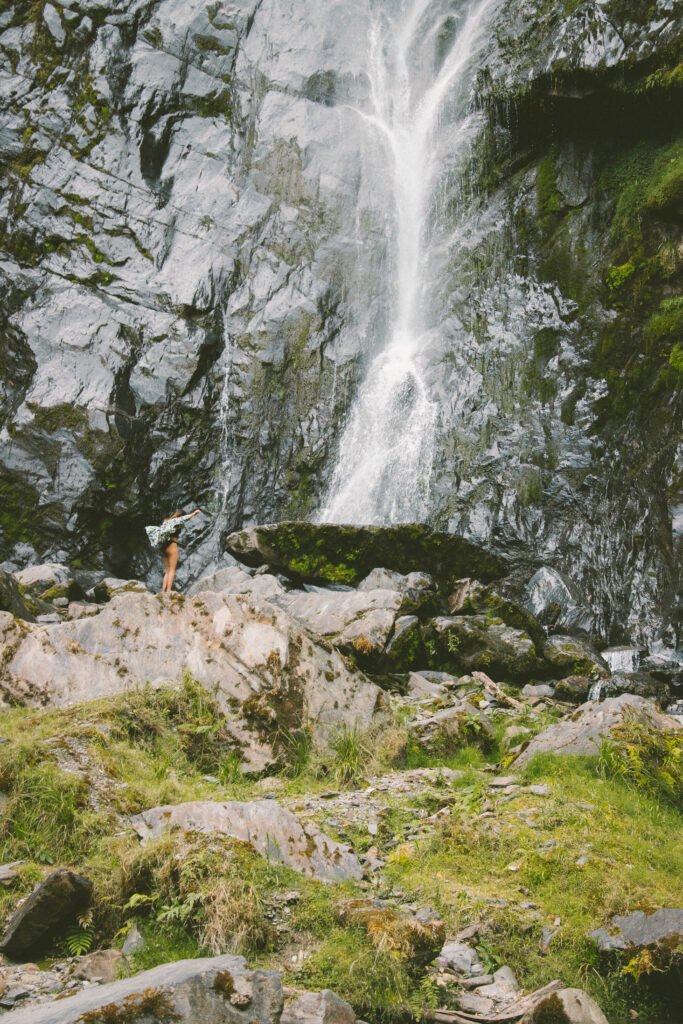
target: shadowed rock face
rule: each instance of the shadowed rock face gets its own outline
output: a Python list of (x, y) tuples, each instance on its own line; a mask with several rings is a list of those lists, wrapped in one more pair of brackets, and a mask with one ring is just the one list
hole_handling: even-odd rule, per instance
[(5, 699), (20, 703), (61, 706), (122, 692), (134, 686), (159, 685), (180, 679), (186, 670), (215, 694), (247, 769), (261, 770), (273, 762), (290, 734), (307, 727), (320, 743), (330, 730), (342, 726), (367, 728), (383, 704), (382, 692), (359, 672), (348, 669), (337, 651), (328, 651), (312, 641), (286, 612), (236, 595), (207, 592), (189, 599), (173, 593), (169, 598), (131, 592), (114, 598), (97, 616), (46, 626), (31, 626), (0, 612), (0, 641), (5, 645), (0, 680)]
[[(0, 318), (0, 556), (24, 565), (33, 547), (44, 560), (79, 559), (119, 577), (158, 577), (141, 527), (189, 500), (208, 503), (214, 518), (188, 528), (179, 582), (195, 579), (218, 556), (220, 533), (256, 521), (312, 516), (320, 509), (334, 468), (339, 438), (368, 364), (385, 341), (394, 295), (396, 214), (385, 145), (373, 126), (367, 71), (374, 5), (367, 0), (321, 5), (250, 0), (237, 8), (174, 0), (99, 0), (94, 6), (15, 3), (0, 15), (2, 133), (0, 137), (0, 280), (5, 298)], [(431, 524), (524, 557), (524, 583), (544, 563), (574, 582), (581, 624), (617, 639), (651, 640), (673, 622), (679, 557), (680, 460), (680, 372), (674, 352), (681, 331), (675, 307), (661, 306), (681, 294), (675, 163), (680, 100), (672, 67), (679, 24), (668, 0), (574, 4), (542, 0), (502, 3), (481, 58), (472, 152), (467, 153), (465, 180), (451, 168), (451, 124), (435, 143), (441, 168), (434, 243), (426, 270), (432, 283), (423, 350), (426, 388), (439, 413), (429, 492)], [(421, 72), (441, 65), (453, 40), (453, 19), (438, 12), (415, 41)], [(646, 182), (641, 208), (629, 190), (636, 179)]]
[(0, 950), (11, 959), (26, 959), (43, 949), (59, 930), (63, 932), (89, 906), (92, 895), (92, 883), (85, 877), (67, 869), (58, 869), (40, 883), (10, 920), (0, 942)]

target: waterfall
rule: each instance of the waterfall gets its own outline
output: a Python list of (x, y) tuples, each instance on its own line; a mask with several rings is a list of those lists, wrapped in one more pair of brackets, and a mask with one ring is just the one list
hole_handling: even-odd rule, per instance
[(430, 280), (425, 271), (430, 246), (429, 215), (439, 173), (443, 169), (436, 137), (447, 99), (455, 103), (455, 123), (449, 125), (449, 160), (470, 143), (469, 89), (496, 0), (478, 0), (462, 8), (456, 34), (449, 52), (425, 82), (418, 45), (430, 32), (436, 45), (437, 34), (445, 21), (435, 0), (412, 0), (392, 24), (386, 13), (376, 18), (369, 42), (370, 111), (355, 111), (376, 130), (384, 144), (389, 168), (385, 179), (392, 192), (395, 212), (394, 271), (391, 286), (388, 342), (371, 363), (345, 427), (327, 500), (319, 518), (324, 522), (389, 523), (425, 520), (429, 511), (429, 488), (434, 452), (438, 410), (425, 381), (420, 355), (428, 336), (426, 317), (430, 299)]
[(606, 684), (607, 680), (603, 679), (600, 679), (591, 684), (588, 695), (588, 701), (601, 701), (602, 692)]

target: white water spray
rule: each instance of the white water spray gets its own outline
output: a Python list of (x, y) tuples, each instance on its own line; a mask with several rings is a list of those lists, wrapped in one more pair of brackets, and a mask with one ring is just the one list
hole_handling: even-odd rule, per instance
[(446, 99), (458, 91), (461, 109), (459, 122), (449, 127), (450, 153), (467, 144), (467, 104), (471, 79), (496, 0), (478, 0), (464, 6), (457, 35), (441, 66), (425, 85), (415, 54), (426, 32), (436, 32), (443, 22), (434, 0), (410, 0), (395, 24), (378, 17), (370, 41), (371, 113), (356, 111), (382, 135), (391, 167), (390, 180), (396, 212), (395, 269), (393, 308), (388, 344), (370, 365), (343, 434), (328, 499), (319, 519), (324, 522), (391, 523), (426, 519), (438, 410), (429, 394), (421, 369), (420, 350), (425, 337), (425, 312), (430, 298), (430, 282), (424, 272), (429, 245), (427, 217), (440, 165), (435, 137)]

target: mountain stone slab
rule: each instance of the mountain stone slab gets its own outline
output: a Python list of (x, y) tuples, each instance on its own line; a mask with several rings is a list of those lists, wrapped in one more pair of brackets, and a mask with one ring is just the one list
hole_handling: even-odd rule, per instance
[(626, 915), (614, 917), (608, 926), (591, 931), (590, 936), (601, 951), (641, 949), (663, 942), (673, 946), (683, 942), (683, 908), (660, 908), (649, 915), (639, 910)]
[(357, 585), (374, 569), (379, 567), (407, 574), (418, 571), (430, 574), (437, 583), (468, 575), (475, 576), (485, 582), (498, 578), (506, 572), (506, 562), (495, 554), (455, 534), (435, 532), (420, 524), (408, 524), (384, 527), (318, 524), (297, 521), (251, 527), (229, 535), (226, 541), (227, 551), (240, 561), (250, 566), (271, 565), (293, 578)]
[(249, 843), (255, 850), (270, 861), (284, 864), (305, 875), (327, 882), (338, 882), (362, 878), (362, 868), (356, 855), (347, 847), (331, 839), (310, 823), (303, 824), (297, 817), (274, 800), (259, 800), (248, 802), (221, 802), (199, 801), (153, 808), (133, 817), (132, 825), (143, 840), (157, 836), (171, 828), (224, 835)]
[(524, 765), (536, 754), (549, 752), (565, 755), (597, 755), (603, 740), (630, 716), (634, 716), (640, 721), (656, 729), (674, 730), (682, 727), (674, 717), (662, 713), (646, 699), (632, 694), (623, 694), (617, 697), (607, 698), (602, 702), (590, 701), (580, 706), (576, 711), (537, 735), (515, 761), (515, 768)]
[(224, 955), (219, 957), (184, 960), (166, 964), (125, 979), (102, 985), (93, 985), (68, 998), (12, 1010), (3, 1016), (7, 1024), (82, 1024), (86, 1021), (111, 1020), (132, 1021), (171, 1020), (184, 1024), (194, 1024), (199, 1021), (215, 1024), (279, 1024), (283, 1001), (281, 977), (277, 972), (248, 970), (242, 957)]

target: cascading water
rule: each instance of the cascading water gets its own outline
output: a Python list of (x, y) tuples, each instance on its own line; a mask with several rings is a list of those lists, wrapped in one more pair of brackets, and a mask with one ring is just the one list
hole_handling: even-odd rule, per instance
[(454, 123), (449, 128), (449, 160), (457, 158), (457, 149), (470, 143), (469, 88), (479, 52), (486, 38), (486, 27), (498, 0), (478, 0), (462, 9), (459, 27), (449, 52), (426, 81), (417, 56), (422, 37), (443, 27), (443, 13), (435, 0), (413, 0), (392, 23), (385, 12), (376, 19), (370, 41), (368, 74), (371, 88), (371, 110), (356, 113), (375, 128), (383, 140), (391, 170), (387, 178), (393, 191), (396, 230), (389, 341), (370, 366), (341, 439), (338, 459), (327, 501), (319, 517), (325, 522), (390, 523), (424, 520), (428, 514), (429, 485), (434, 453), (438, 409), (428, 390), (419, 356), (428, 332), (425, 315), (430, 300), (430, 282), (425, 272), (430, 244), (429, 216), (439, 171), (443, 169), (435, 139), (447, 99), (455, 97)]

